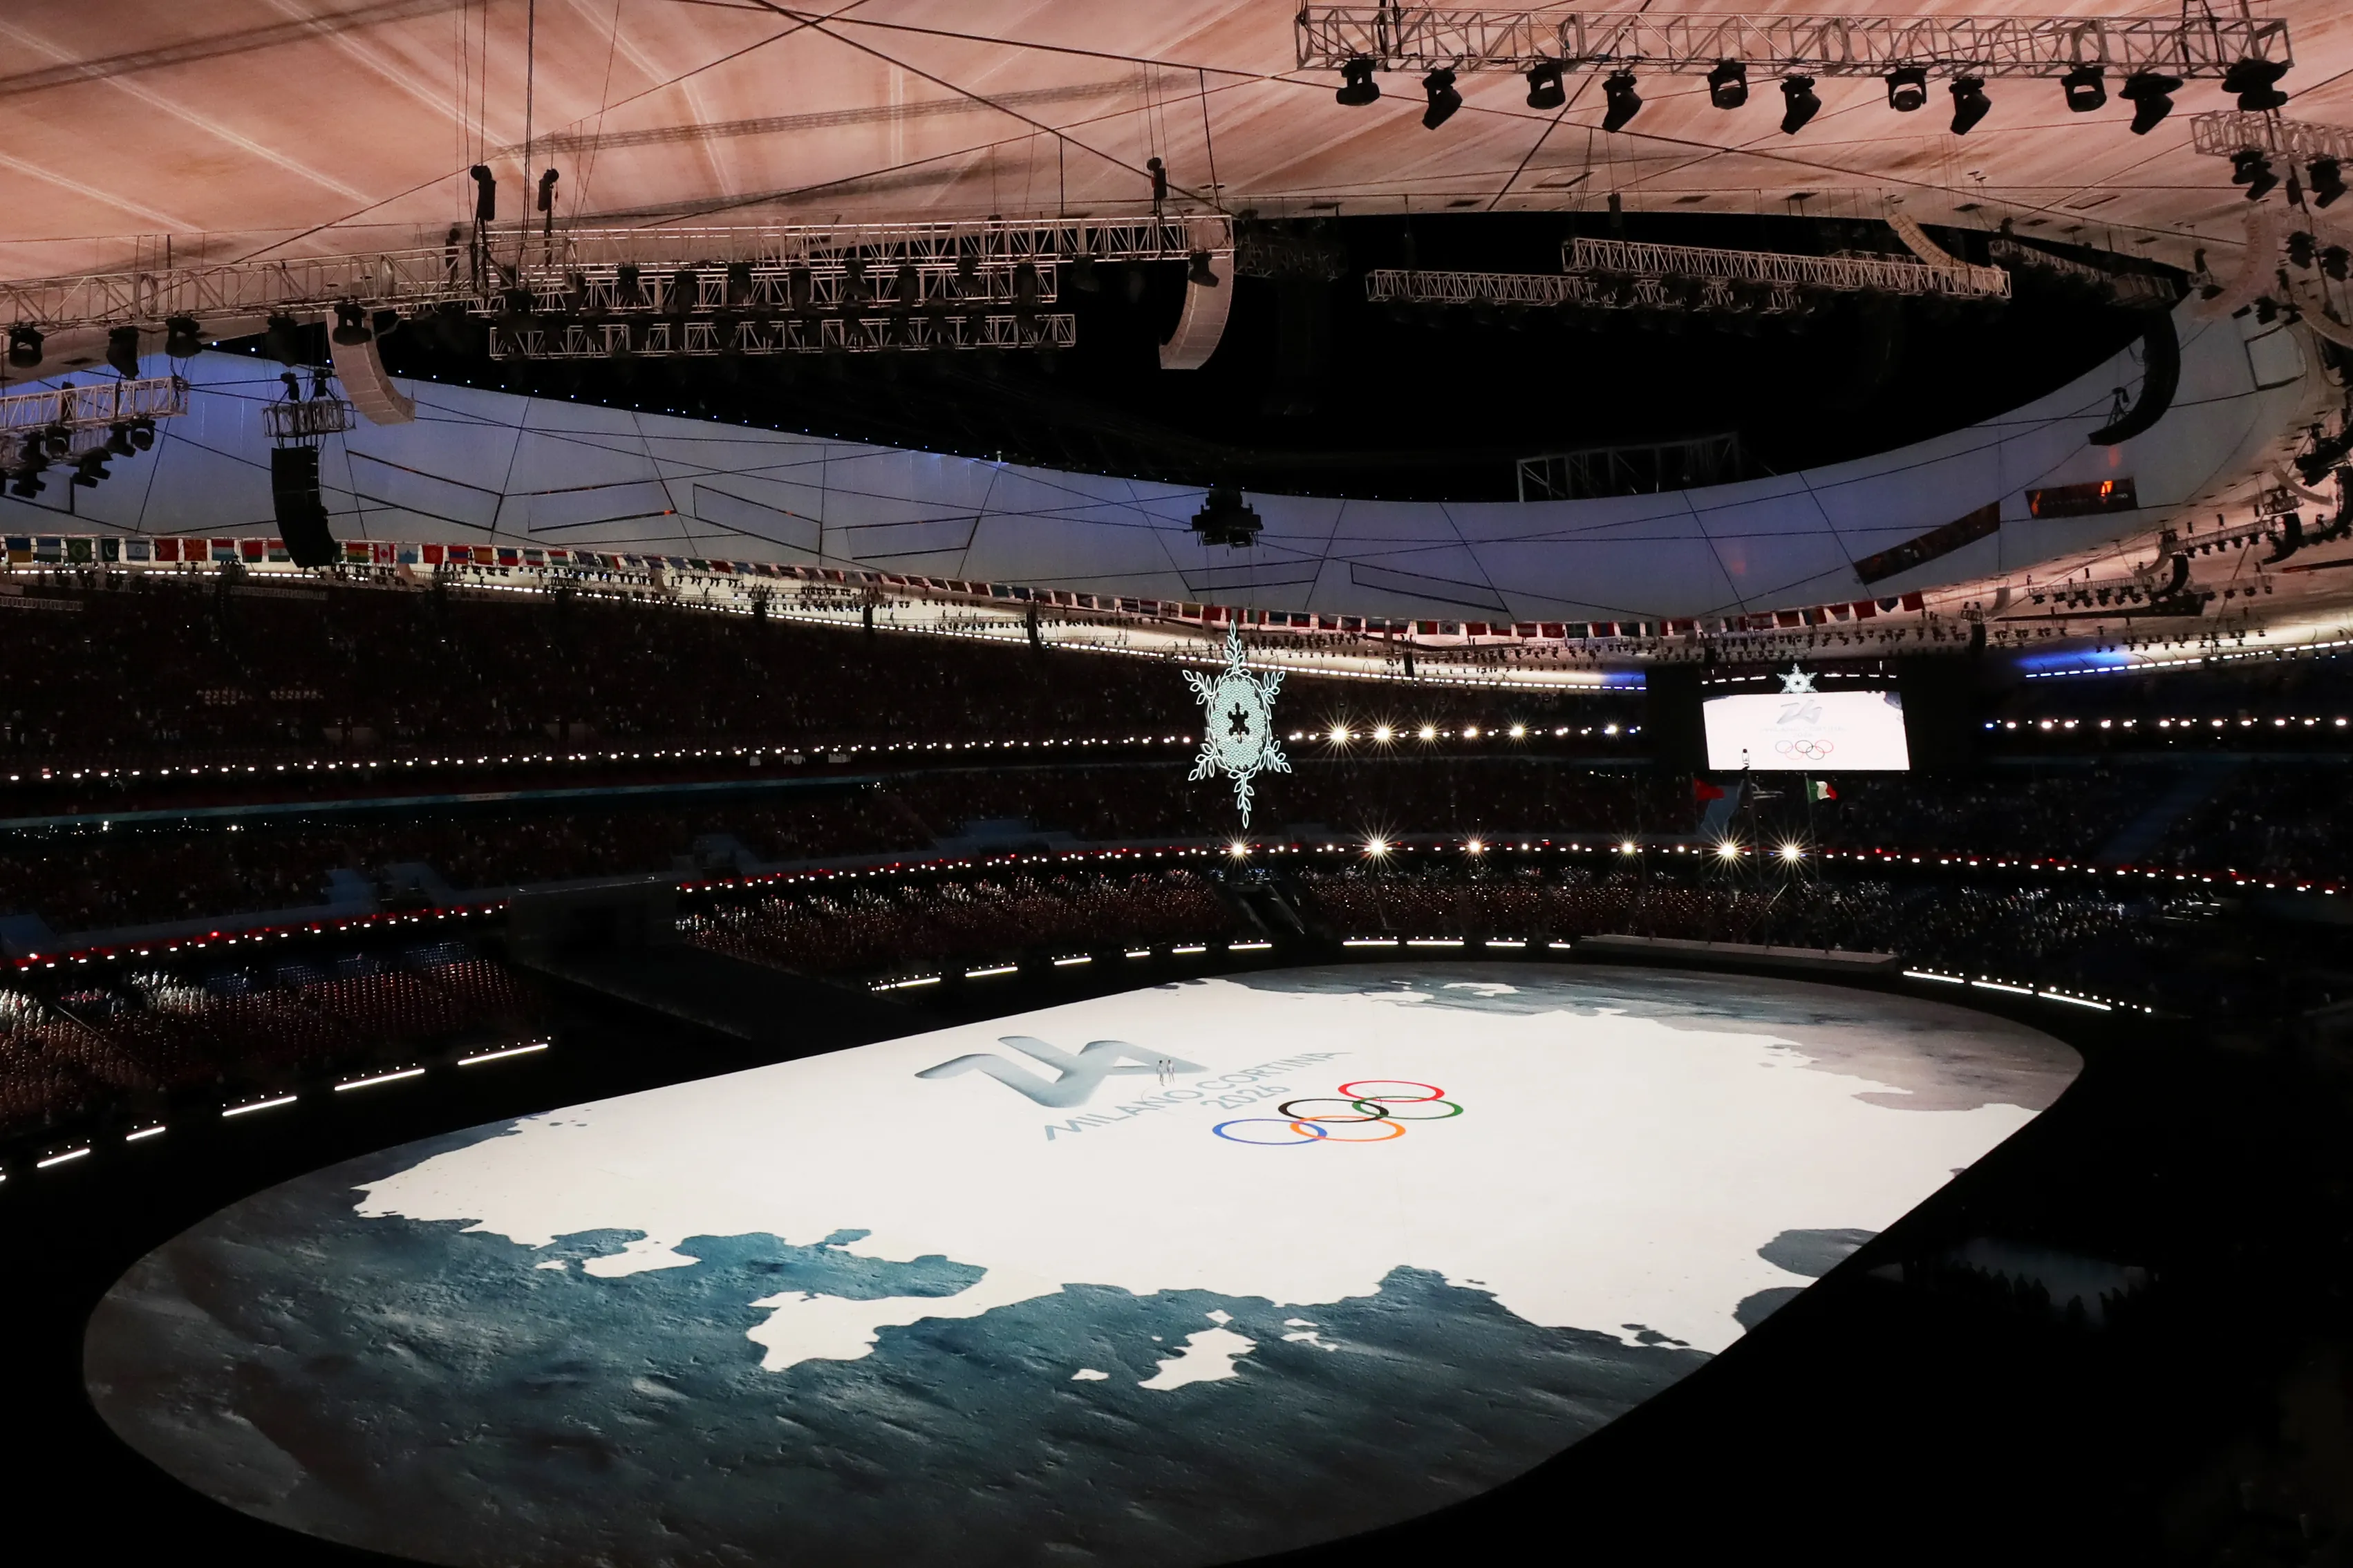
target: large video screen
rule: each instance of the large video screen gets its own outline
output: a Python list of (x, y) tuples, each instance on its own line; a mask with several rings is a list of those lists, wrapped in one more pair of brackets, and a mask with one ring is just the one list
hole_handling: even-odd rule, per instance
[(1702, 705), (1710, 771), (1904, 771), (1909, 766), (1904, 716), (1898, 692), (1885, 689), (1738, 695), (1710, 699)]

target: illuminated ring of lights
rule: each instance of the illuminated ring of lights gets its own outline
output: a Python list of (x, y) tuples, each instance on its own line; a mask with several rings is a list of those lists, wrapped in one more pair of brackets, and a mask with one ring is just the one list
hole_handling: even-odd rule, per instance
[[(1411, 1104), (1441, 1100), (1445, 1091), (1439, 1087), (1408, 1080), (1365, 1079), (1347, 1082), (1338, 1086), (1337, 1095), (1353, 1100), (1360, 1100), (1384, 1103)], [(1404, 1087), (1426, 1090), (1426, 1094), (1412, 1097), (1357, 1092), (1366, 1083), (1388, 1087)]]
[[(1417, 1100), (1407, 1102), (1414, 1104), (1433, 1103), (1451, 1107), (1445, 1112), (1436, 1116), (1400, 1116), (1394, 1112), (1383, 1111), (1384, 1116), (1401, 1121), (1416, 1121), (1443, 1120), (1462, 1114), (1463, 1107), (1458, 1103), (1445, 1100)], [(1377, 1103), (1371, 1100), (1360, 1099), (1350, 1102), (1360, 1108)]]
[[(1346, 1143), (1371, 1143), (1390, 1141), (1405, 1135), (1407, 1129), (1402, 1125), (1393, 1121), (1388, 1123), (1387, 1131), (1379, 1137), (1343, 1137), (1319, 1131), (1318, 1136), (1326, 1142)], [(1291, 1124), (1295, 1131), (1317, 1127), (1314, 1122), (1295, 1120)]]
[[(1228, 1141), (1250, 1146), (1271, 1147), (1303, 1146), (1326, 1140), (1330, 1136), (1315, 1124), (1278, 1118), (1250, 1118), (1232, 1120), (1214, 1125), (1211, 1130), (1214, 1134)], [(1302, 1134), (1295, 1141), (1278, 1142), (1235, 1136), (1225, 1131), (1231, 1126), (1274, 1121)]]
[[(1345, 1125), (1388, 1119), (1390, 1113), (1384, 1108), (1375, 1105), (1369, 1111), (1364, 1111), (1368, 1101), (1344, 1097), (1303, 1097), (1282, 1103), (1276, 1108), (1280, 1116), (1312, 1122), (1328, 1122)], [(1334, 1114), (1312, 1115), (1295, 1112), (1292, 1108), (1300, 1103), (1315, 1103), (1319, 1101), (1347, 1104), (1366, 1113), (1352, 1117), (1340, 1117)]]

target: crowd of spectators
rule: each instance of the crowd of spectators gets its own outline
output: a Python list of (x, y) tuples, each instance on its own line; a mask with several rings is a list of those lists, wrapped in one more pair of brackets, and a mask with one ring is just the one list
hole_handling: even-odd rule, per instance
[(363, 957), (349, 958), (331, 972), (297, 964), (265, 972), (224, 968), (196, 984), (164, 973), (132, 973), (118, 984), (71, 990), (42, 999), (18, 990), (0, 990), (0, 1137), (105, 1113), (135, 1123), (159, 1116), (174, 1098), (194, 1094), (222, 1101), (277, 1089), (296, 1074), (404, 1065), (453, 1045), (509, 1041), (532, 1032), (544, 1011), (533, 989), (512, 969), (448, 943), (386, 962)]

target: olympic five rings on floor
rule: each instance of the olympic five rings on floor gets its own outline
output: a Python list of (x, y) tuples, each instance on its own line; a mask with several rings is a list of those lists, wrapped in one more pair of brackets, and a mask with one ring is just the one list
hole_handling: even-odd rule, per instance
[[(1236, 1142), (1266, 1147), (1292, 1147), (1324, 1143), (1375, 1143), (1390, 1142), (1406, 1135), (1405, 1122), (1440, 1121), (1461, 1115), (1464, 1108), (1443, 1098), (1444, 1090), (1435, 1086), (1403, 1080), (1365, 1079), (1341, 1084), (1333, 1097), (1300, 1097), (1278, 1105), (1278, 1117), (1237, 1119), (1219, 1123), (1210, 1130), (1219, 1137)], [(1244, 1126), (1274, 1126), (1287, 1133), (1271, 1136), (1238, 1134), (1229, 1130)], [(1406, 1114), (1391, 1107), (1444, 1107), (1435, 1113)], [(1346, 1111), (1301, 1111), (1295, 1108), (1320, 1105), (1345, 1106)], [(1357, 1126), (1377, 1129), (1371, 1137), (1336, 1130)], [(1402, 1095), (1392, 1092), (1399, 1088), (1424, 1092)]]

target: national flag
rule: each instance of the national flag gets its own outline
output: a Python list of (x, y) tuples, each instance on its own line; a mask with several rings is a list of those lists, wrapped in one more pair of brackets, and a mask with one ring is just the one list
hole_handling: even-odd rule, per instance
[(1815, 780), (1809, 782), (1809, 798), (1812, 801), (1834, 801), (1839, 798), (1835, 788), (1826, 781)]
[(1708, 802), (1725, 798), (1725, 790), (1704, 778), (1694, 778), (1694, 795), (1696, 802)]

